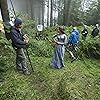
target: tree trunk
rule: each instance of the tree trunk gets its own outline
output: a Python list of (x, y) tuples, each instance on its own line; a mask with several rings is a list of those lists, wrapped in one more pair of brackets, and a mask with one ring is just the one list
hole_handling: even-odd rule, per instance
[(67, 22), (66, 20), (66, 25), (69, 25), (70, 17), (70, 12), (71, 4), (71, 0), (68, 0), (67, 4), (68, 2), (67, 11), (66, 11), (67, 13), (66, 16), (67, 14), (66, 18)]
[(41, 5), (39, 5), (39, 9), (38, 16), (38, 24), (41, 24)]
[(51, 5), (50, 18), (50, 27), (53, 26), (53, 0), (49, 0), (51, 1)]
[(5, 31), (5, 35), (8, 41), (9, 39), (10, 41), (10, 35), (8, 33), (8, 28), (6, 26), (8, 26), (9, 26), (10, 18), (9, 17), (9, 13), (8, 9), (7, 0), (0, 0), (0, 5), (2, 18), (4, 23), (5, 23), (4, 29)]
[(69, 23), (69, 13), (70, 15), (69, 11), (70, 13), (71, 0), (64, 0), (64, 4), (63, 17), (63, 23), (64, 25), (68, 25)]
[(49, 0), (48, 1), (48, 5), (47, 8), (48, 6), (47, 11), (47, 26), (49, 26)]
[(63, 12), (64, 8), (64, 0), (58, 0), (58, 23), (57, 21), (58, 25), (65, 25), (63, 24), (64, 20), (63, 22), (64, 18), (64, 10)]
[(44, 27), (44, 4), (42, 2), (42, 24)]
[(9, 17), (9, 13), (8, 9), (7, 0), (0, 0), (0, 5), (2, 18), (5, 23), (8, 23), (10, 21)]
[(30, 1), (26, 0), (25, 3), (26, 1), (26, 11), (28, 15), (29, 13), (28, 7), (29, 9), (28, 2)]
[(33, 10), (33, 0), (30, 0), (30, 7), (31, 15), (31, 19), (35, 18), (34, 17)]
[(54, 27), (56, 24), (56, 13), (57, 9), (56, 4), (56, 0), (54, 0), (55, 7), (54, 10), (55, 10), (54, 13)]

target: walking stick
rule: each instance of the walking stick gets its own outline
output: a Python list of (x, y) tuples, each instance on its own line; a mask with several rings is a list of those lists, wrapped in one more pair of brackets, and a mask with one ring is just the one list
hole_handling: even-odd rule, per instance
[(34, 73), (34, 69), (33, 69), (31, 60), (29, 56), (27, 48), (25, 49), (27, 54), (27, 55), (31, 68)]

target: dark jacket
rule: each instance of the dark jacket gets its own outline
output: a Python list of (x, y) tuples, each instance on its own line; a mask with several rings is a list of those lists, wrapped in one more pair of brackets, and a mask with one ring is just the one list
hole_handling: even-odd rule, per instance
[(26, 42), (25, 44), (23, 36), (24, 34), (18, 30), (14, 27), (12, 27), (11, 30), (10, 35), (11, 33), (10, 37), (11, 35), (12, 45), (12, 46), (20, 49), (21, 48), (25, 48), (26, 46)]
[(99, 33), (99, 28), (95, 27), (97, 28), (94, 28), (91, 34), (93, 37), (97, 36)]
[(88, 32), (88, 31), (85, 27), (82, 32), (82, 34), (85, 38), (87, 36)]

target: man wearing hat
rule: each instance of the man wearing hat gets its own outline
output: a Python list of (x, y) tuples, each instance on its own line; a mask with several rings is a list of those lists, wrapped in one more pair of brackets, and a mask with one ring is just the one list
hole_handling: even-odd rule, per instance
[(17, 17), (14, 21), (14, 25), (11, 29), (11, 34), (10, 32), (11, 35), (12, 45), (16, 52), (16, 67), (18, 71), (24, 73), (25, 74), (29, 74), (29, 72), (27, 68), (26, 59), (26, 57), (24, 53), (23, 48), (25, 48), (29, 41), (29, 38), (21, 32), (22, 24), (22, 20), (18, 18)]

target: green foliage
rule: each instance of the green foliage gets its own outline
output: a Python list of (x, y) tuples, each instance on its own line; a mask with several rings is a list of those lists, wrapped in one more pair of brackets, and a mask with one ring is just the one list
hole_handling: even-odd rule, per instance
[[(52, 40), (52, 35), (56, 33), (55, 31), (56, 27), (48, 28), (44, 29), (43, 34), (42, 34), (44, 38), (37, 40), (35, 38), (35, 34), (33, 34), (33, 32), (35, 33), (36, 31), (35, 26), (33, 29), (30, 25), (31, 29), (26, 28), (27, 33), (30, 39), (30, 44), (28, 49), (32, 64), (35, 72), (31, 72), (31, 69), (29, 65), (28, 66), (29, 70), (30, 68), (31, 75), (27, 76), (24, 75), (19, 73), (15, 70), (15, 53), (14, 53), (10, 43), (4, 38), (4, 34), (0, 34), (0, 78), (2, 82), (0, 82), (0, 100), (99, 100), (100, 98), (100, 64), (99, 60), (93, 59), (95, 56), (98, 57), (100, 52), (100, 38), (99, 36), (93, 39), (90, 35), (91, 31), (91, 26), (89, 29), (89, 33), (88, 37), (84, 40), (80, 39), (81, 40), (79, 44), (79, 53), (82, 52), (80, 56), (84, 59), (79, 59), (72, 63), (70, 63), (70, 61), (67, 57), (67, 53), (64, 54), (66, 54), (65, 59), (65, 67), (61, 69), (55, 69), (50, 67), (49, 64), (51, 60), (52, 54), (54, 49), (50, 43), (45, 39), (45, 35), (48, 34), (48, 38)], [(70, 31), (72, 30), (72, 26), (70, 27), (65, 27), (65, 31), (68, 37)], [(78, 28), (81, 33), (82, 28), (78, 26)], [(85, 56), (89, 58), (91, 59), (89, 59), (85, 58)]]
[[(100, 10), (100, 5), (99, 7), (100, 3), (100, 0), (88, 0), (88, 3), (87, 0), (69, 0), (70, 1), (71, 1), (70, 5), (69, 3), (65, 4), (66, 9), (64, 12), (64, 1), (66, 1), (67, 3), (68, 0), (58, 0), (59, 8), (60, 9), (58, 13), (58, 24), (60, 25), (65, 25), (69, 26), (71, 25), (75, 26), (79, 26), (83, 24), (81, 23), (84, 23), (88, 25), (95, 25), (96, 23), (100, 23), (100, 12), (99, 14)], [(64, 24), (63, 19), (64, 16), (68, 21), (68, 23), (66, 20), (65, 24)], [(68, 10), (69, 8), (69, 12)], [(65, 14), (66, 12), (66, 16)]]
[(100, 6), (98, 5), (100, 5), (100, 1), (98, 0), (96, 1), (92, 1), (92, 2), (88, 10), (87, 10), (85, 19), (86, 19), (88, 25), (94, 25), (100, 22), (100, 13), (99, 15), (100, 10)]
[(86, 54), (84, 55), (89, 58), (93, 57), (99, 59), (100, 59), (100, 36), (98, 36), (94, 38), (90, 37), (88, 37), (85, 41), (83, 40), (80, 41), (80, 46), (79, 44), (81, 51), (84, 53), (82, 54)]
[(8, 41), (6, 38), (4, 33), (0, 33), (0, 47), (3, 48), (7, 49), (10, 50), (8, 49), (13, 50), (12, 46), (11, 45), (11, 41)]
[(32, 52), (34, 56), (38, 56), (41, 57), (39, 56), (46, 57), (51, 57), (52, 53), (52, 48), (53, 50), (52, 46), (48, 43), (48, 40), (47, 42), (43, 41), (38, 41), (34, 40), (34, 42), (33, 40), (30, 46), (31, 52), (31, 54)]
[[(62, 69), (58, 70), (51, 68), (48, 65), (50, 61), (50, 58), (42, 57), (32, 57), (33, 61), (32, 63), (34, 68), (35, 72), (32, 72), (31, 75), (27, 76), (20, 74), (15, 70), (14, 71), (14, 67), (10, 67), (10, 69), (6, 71), (5, 82), (0, 83), (0, 99), (3, 100), (77, 100), (90, 100), (94, 99), (95, 100), (99, 100), (100, 96), (99, 97), (100, 91), (100, 82), (99, 75), (100, 77), (99, 61), (95, 60), (84, 59), (86, 60), (86, 64), (82, 61), (76, 61), (76, 62), (72, 64), (67, 60), (65, 63), (65, 67)], [(86, 67), (89, 66), (90, 66), (90, 68)], [(9, 62), (10, 64), (12, 63), (10, 62)], [(92, 65), (91, 63), (92, 60)]]
[(94, 97), (94, 99), (96, 98), (94, 92), (95, 91), (97, 90), (97, 87), (95, 83), (97, 80), (93, 78), (93, 76), (85, 74), (84, 73), (79, 66), (78, 66), (74, 68), (72, 72), (72, 70), (68, 72), (65, 72), (62, 76), (58, 86), (58, 95), (60, 96), (61, 100), (77, 100), (75, 99), (80, 100), (92, 100)]
[[(92, 38), (91, 34), (93, 27), (91, 26), (89, 27), (87, 27), (89, 32), (89, 33), (86, 39), (84, 40), (82, 39), (81, 30), (82, 32), (82, 27), (78, 27), (78, 29), (80, 33), (80, 39), (79, 44), (78, 48), (79, 46), (78, 52), (80, 55), (80, 57), (84, 56), (89, 58), (93, 57), (99, 59), (100, 57), (100, 48), (99, 50), (100, 46), (100, 36), (98, 36), (94, 38)], [(47, 34), (47, 36), (51, 41), (52, 39), (52, 35), (53, 35), (57, 32), (55, 31), (56, 27), (52, 28), (54, 27), (50, 28), (43, 29), (45, 30), (42, 32), (42, 36), (44, 37), (43, 39), (38, 41), (37, 40), (36, 41), (34, 37), (30, 37), (30, 41), (31, 39), (30, 44), (31, 44), (30, 47), (35, 56), (50, 57), (51, 57), (53, 50), (53, 46), (47, 41), (45, 37), (46, 37), (45, 34)], [(68, 27), (65, 27), (65, 32), (67, 36), (68, 38), (69, 36), (69, 35), (72, 30), (72, 26)]]
[(9, 57), (10, 56), (11, 56), (10, 52), (11, 53), (12, 50), (13, 52), (13, 49), (11, 45), (7, 40), (4, 35), (4, 33), (0, 33), (0, 81), (4, 80), (4, 74), (6, 70), (11, 66), (9, 65), (8, 65), (10, 60)]

